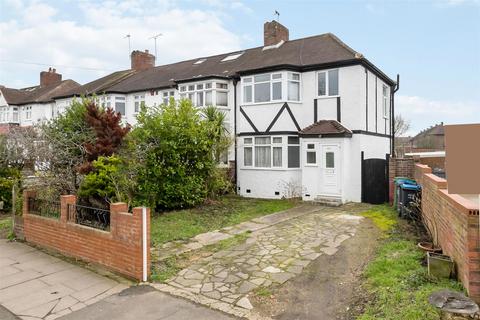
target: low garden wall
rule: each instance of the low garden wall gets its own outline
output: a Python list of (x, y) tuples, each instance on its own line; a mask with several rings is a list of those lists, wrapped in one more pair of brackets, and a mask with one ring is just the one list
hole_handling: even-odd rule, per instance
[[(70, 205), (76, 205), (76, 196), (72, 195), (60, 196), (60, 213), (58, 218), (43, 216), (29, 212), (29, 199), (35, 199), (35, 192), (26, 190), (24, 194), (23, 215), (25, 240), (33, 244), (58, 251), (62, 254), (89, 262), (102, 265), (116, 272), (141, 281), (143, 277), (143, 245), (142, 208), (134, 208), (132, 213), (128, 213), (128, 207), (126, 203), (116, 203), (110, 205), (110, 230), (102, 230), (87, 226), (77, 224), (68, 212)], [(147, 207), (146, 222), (146, 271), (148, 277), (150, 270), (150, 211)]]
[(436, 227), (439, 243), (445, 254), (450, 256), (455, 261), (458, 278), (467, 290), (469, 294), (476, 302), (480, 302), (480, 238), (479, 211), (474, 204), (457, 194), (449, 194), (447, 188), (447, 180), (439, 177), (431, 173), (431, 168), (426, 165), (416, 163), (414, 176), (416, 181), (422, 186), (422, 214), (426, 216), (427, 220), (431, 224), (435, 223), (435, 226), (429, 226), (431, 229)]

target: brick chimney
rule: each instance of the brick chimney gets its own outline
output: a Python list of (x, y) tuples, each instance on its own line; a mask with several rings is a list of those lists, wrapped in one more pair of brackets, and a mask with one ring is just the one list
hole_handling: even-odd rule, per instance
[(57, 73), (56, 74), (56, 69), (50, 67), (48, 71), (42, 71), (40, 74), (40, 86), (43, 87), (58, 83), (62, 81), (62, 75)]
[(277, 44), (281, 41), (288, 41), (289, 39), (289, 30), (284, 26), (278, 22), (274, 20), (273, 21), (264, 23), (264, 46), (276, 45)]
[(155, 67), (155, 56), (151, 54), (150, 54), (148, 50), (144, 50), (146, 51), (144, 52), (136, 50), (131, 53), (131, 69), (139, 71), (144, 70)]

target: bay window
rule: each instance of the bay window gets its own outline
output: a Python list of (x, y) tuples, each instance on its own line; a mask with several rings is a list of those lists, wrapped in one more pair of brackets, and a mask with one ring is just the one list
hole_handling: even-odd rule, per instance
[(162, 102), (164, 105), (168, 105), (170, 100), (170, 98), (174, 97), (175, 92), (173, 91), (164, 91), (162, 94)]
[(191, 100), (194, 105), (198, 107), (202, 107), (211, 105), (220, 106), (228, 106), (228, 84), (221, 82), (213, 83), (209, 82), (193, 85), (179, 86), (180, 96), (181, 99), (187, 99)]
[(285, 100), (288, 101), (300, 101), (300, 73), (284, 72), (277, 72), (279, 73), (261, 74), (242, 78), (242, 91), (243, 103), (247, 104), (252, 103), (265, 103)]
[(317, 73), (317, 92), (318, 96), (337, 96), (339, 93), (339, 79), (338, 68), (333, 70), (323, 71)]
[(243, 163), (244, 167), (265, 168), (284, 168), (284, 157), (288, 155), (288, 168), (299, 168), (299, 137), (284, 137), (259, 136), (253, 137), (243, 138)]

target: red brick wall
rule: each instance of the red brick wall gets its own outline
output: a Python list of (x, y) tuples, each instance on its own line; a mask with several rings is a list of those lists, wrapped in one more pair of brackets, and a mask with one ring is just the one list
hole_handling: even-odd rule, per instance
[(414, 177), (414, 158), (400, 158), (390, 157), (389, 160), (389, 200), (391, 204), (393, 203), (394, 189), (394, 177), (405, 177), (413, 179)]
[[(61, 211), (59, 219), (49, 218), (28, 213), (28, 199), (36, 194), (31, 191), (25, 191), (24, 196), (23, 214), (24, 220), (24, 233), (26, 241), (37, 245), (56, 250), (67, 256), (78, 258), (85, 261), (102, 265), (116, 272), (141, 281), (143, 273), (142, 236), (142, 208), (134, 208), (132, 213), (128, 213), (127, 203), (120, 203), (110, 204), (110, 231), (99, 230), (67, 221), (68, 204), (76, 204), (76, 197), (72, 195), (61, 196)], [(150, 273), (150, 210), (147, 208), (147, 272)]]
[(447, 180), (443, 179), (431, 174), (431, 170), (427, 165), (417, 164), (415, 167), (415, 178), (422, 186), (422, 214), (426, 216), (428, 221), (435, 221), (439, 243), (445, 254), (451, 256), (456, 264), (458, 279), (463, 283), (469, 294), (476, 302), (480, 302), (480, 239), (479, 210), (470, 202), (458, 195), (454, 194), (449, 194), (447, 188)]

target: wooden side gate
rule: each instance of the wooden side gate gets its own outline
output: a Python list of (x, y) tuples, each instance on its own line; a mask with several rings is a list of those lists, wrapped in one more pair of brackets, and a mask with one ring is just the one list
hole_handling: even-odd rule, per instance
[(374, 204), (380, 204), (388, 202), (389, 187), (388, 182), (388, 162), (387, 160), (389, 155), (387, 154), (385, 159), (376, 158), (364, 159), (364, 153), (362, 150), (361, 157), (362, 180), (361, 187), (362, 202)]

